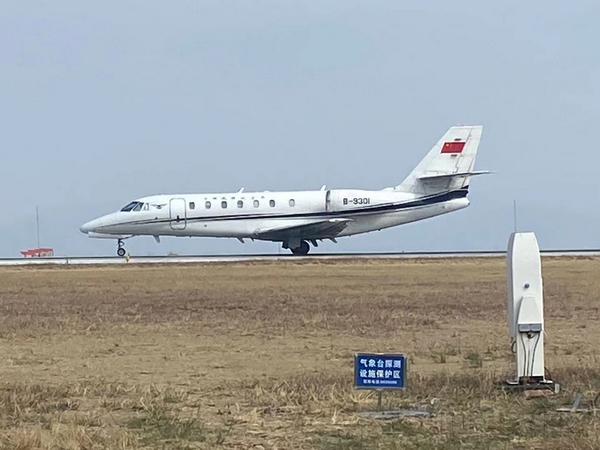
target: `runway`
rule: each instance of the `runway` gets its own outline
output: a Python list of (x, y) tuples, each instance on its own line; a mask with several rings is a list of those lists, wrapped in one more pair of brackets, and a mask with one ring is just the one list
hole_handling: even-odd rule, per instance
[[(403, 259), (484, 258), (505, 257), (506, 251), (486, 251), (434, 252), (390, 252), (368, 253), (316, 253), (300, 257), (289, 254), (245, 254), (223, 255), (147, 256), (130, 256), (123, 258), (116, 256), (73, 256), (42, 258), (0, 258), (0, 266), (55, 265), (108, 265), (131, 264), (175, 264), (198, 263), (226, 263), (249, 262), (304, 261), (333, 260)], [(559, 249), (557, 250), (541, 250), (542, 257), (595, 257), (600, 256), (600, 249)]]

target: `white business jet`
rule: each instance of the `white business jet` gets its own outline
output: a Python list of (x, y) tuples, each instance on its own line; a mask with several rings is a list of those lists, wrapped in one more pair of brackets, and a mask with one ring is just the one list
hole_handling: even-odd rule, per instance
[(315, 248), (321, 240), (335, 241), (340, 237), (369, 232), (429, 218), (461, 209), (469, 206), (468, 193), (470, 177), (490, 172), (473, 170), (482, 132), (482, 126), (451, 127), (401, 184), (381, 190), (327, 189), (324, 185), (320, 190), (281, 192), (246, 192), (242, 189), (234, 193), (222, 193), (155, 195), (138, 199), (129, 203), (119, 211), (101, 217), (84, 224), (80, 229), (90, 237), (116, 239), (118, 243), (117, 255), (126, 256), (123, 240), (135, 236), (150, 235), (160, 242), (160, 236), (195, 236), (236, 238), (242, 242), (246, 239), (280, 242), (295, 255), (306, 255), (310, 249), (309, 241)]

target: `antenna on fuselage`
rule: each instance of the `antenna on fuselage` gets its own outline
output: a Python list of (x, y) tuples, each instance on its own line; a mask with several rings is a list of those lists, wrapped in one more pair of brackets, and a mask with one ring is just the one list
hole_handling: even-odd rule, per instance
[(513, 200), (513, 221), (514, 233), (518, 232), (518, 228), (517, 211), (517, 199)]

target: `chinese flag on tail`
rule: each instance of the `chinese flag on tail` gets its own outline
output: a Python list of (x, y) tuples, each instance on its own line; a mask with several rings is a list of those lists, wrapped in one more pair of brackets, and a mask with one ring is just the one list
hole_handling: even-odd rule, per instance
[(443, 144), (442, 148), (441, 153), (458, 154), (462, 153), (463, 150), (466, 142), (462, 142), (456, 141), (454, 142), (447, 142)]

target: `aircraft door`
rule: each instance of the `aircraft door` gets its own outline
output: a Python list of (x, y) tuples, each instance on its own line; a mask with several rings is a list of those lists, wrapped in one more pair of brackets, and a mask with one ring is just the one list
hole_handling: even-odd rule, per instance
[(326, 195), (325, 209), (328, 213), (330, 211), (331, 207), (331, 190), (327, 190)]
[(169, 208), (170, 212), (170, 225), (173, 230), (184, 230), (186, 227), (186, 204), (185, 199), (181, 198), (174, 198), (170, 200)]

